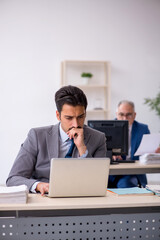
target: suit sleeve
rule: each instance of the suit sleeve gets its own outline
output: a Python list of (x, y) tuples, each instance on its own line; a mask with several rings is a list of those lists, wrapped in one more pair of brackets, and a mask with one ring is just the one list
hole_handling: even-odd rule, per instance
[(37, 140), (35, 131), (32, 129), (31, 129), (26, 140), (25, 141), (21, 146), (20, 150), (18, 154), (12, 167), (7, 180), (6, 181), (7, 186), (17, 186), (23, 184), (27, 185), (28, 189), (30, 189), (34, 182), (38, 181), (34, 179), (32, 179), (32, 175), (34, 171), (35, 163), (36, 165), (37, 153)]

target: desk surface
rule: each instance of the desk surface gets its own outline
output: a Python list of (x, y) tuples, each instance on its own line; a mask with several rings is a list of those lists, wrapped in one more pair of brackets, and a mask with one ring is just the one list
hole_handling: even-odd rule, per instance
[[(75, 198), (53, 198), (43, 197), (38, 194), (29, 194), (27, 204), (0, 204), (0, 211), (21, 210), (42, 210), (57, 209), (55, 210), (64, 209), (80, 209), (103, 208), (120, 208), (148, 206), (160, 206), (160, 197), (156, 196), (126, 196), (128, 197), (117, 196), (107, 193), (106, 197), (97, 197)], [(123, 163), (115, 165), (110, 165), (110, 175), (125, 174), (133, 174), (154, 173), (160, 173), (160, 164), (147, 164), (149, 165), (142, 164), (138, 161), (135, 163)]]
[(160, 164), (143, 164), (138, 161), (134, 162), (136, 163), (123, 163), (110, 165), (110, 169), (109, 174), (112, 175), (116, 175), (133, 174), (138, 174), (155, 173), (160, 173)]
[(114, 195), (110, 193), (107, 193), (105, 197), (95, 197), (73, 198), (54, 198), (42, 197), (41, 195), (37, 194), (29, 194), (27, 204), (0, 204), (0, 211), (21, 210), (49, 210), (76, 209), (88, 209), (99, 208), (97, 209), (104, 208), (114, 208), (143, 207), (147, 207), (160, 206), (160, 197), (154, 195), (152, 196), (129, 196), (125, 197)]

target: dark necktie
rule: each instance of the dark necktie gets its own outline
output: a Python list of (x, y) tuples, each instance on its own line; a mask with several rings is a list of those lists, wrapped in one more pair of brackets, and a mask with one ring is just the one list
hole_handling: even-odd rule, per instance
[(66, 158), (71, 158), (72, 156), (73, 148), (74, 150), (74, 144), (75, 146), (73, 138), (69, 141), (71, 141), (71, 145), (65, 157)]

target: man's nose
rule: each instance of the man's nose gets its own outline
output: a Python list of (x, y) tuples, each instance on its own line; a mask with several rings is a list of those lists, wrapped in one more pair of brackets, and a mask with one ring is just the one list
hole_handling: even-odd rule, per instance
[(78, 126), (78, 121), (75, 117), (73, 120), (73, 124), (72, 124), (76, 129)]

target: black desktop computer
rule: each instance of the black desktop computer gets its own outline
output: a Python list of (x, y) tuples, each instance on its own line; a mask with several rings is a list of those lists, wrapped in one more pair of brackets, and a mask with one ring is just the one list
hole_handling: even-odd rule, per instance
[(88, 120), (88, 126), (104, 133), (106, 138), (106, 144), (107, 148), (106, 157), (109, 157), (111, 160), (111, 164), (112, 163), (116, 161), (112, 161), (112, 156), (114, 155), (116, 156), (121, 155), (122, 157), (128, 155), (128, 138), (129, 128), (128, 121), (126, 120)]

